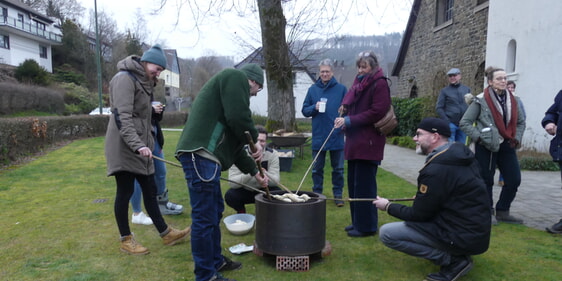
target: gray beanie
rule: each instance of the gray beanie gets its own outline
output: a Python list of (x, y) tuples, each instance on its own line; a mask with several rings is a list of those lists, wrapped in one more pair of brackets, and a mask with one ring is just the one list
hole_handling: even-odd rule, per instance
[(167, 63), (167, 61), (165, 55), (160, 45), (156, 44), (144, 53), (141, 58), (141, 62), (145, 61), (148, 62), (158, 65), (164, 68), (165, 70)]
[(264, 76), (263, 71), (259, 65), (252, 63), (248, 64), (247, 64), (240, 68), (240, 70), (244, 72), (248, 78), (249, 80), (253, 80), (254, 81), (262, 86), (264, 85)]

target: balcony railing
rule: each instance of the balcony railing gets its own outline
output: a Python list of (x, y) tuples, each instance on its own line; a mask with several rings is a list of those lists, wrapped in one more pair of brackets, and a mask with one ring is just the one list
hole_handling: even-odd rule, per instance
[(56, 33), (44, 30), (33, 24), (27, 23), (22, 22), (17, 19), (12, 17), (8, 17), (4, 16), (5, 17), (0, 17), (0, 25), (9, 26), (33, 35), (37, 36), (60, 43), (62, 42), (62, 35), (56, 34)]

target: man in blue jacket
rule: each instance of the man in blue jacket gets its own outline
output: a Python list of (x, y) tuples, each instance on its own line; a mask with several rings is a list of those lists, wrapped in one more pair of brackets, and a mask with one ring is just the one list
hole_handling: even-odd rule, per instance
[(436, 110), (439, 117), (449, 122), (451, 132), (451, 136), (449, 137), (449, 141), (454, 142), (454, 141), (466, 144), (466, 135), (459, 127), (459, 123), (461, 119), (468, 107), (464, 97), (467, 94), (471, 92), (468, 87), (460, 83), (461, 77), (461, 71), (457, 68), (451, 68), (447, 73), (449, 84), (440, 91), (436, 106)]
[(425, 280), (434, 281), (454, 281), (469, 272), (473, 265), (471, 255), (484, 253), (489, 247), (491, 228), (491, 212), (486, 186), (480, 175), (480, 167), (470, 149), (459, 143), (447, 142), (451, 133), (447, 122), (438, 118), (430, 117), (421, 121), (413, 139), (417, 145), (416, 152), (428, 155), (425, 164), (418, 174), (418, 189), (412, 206), (391, 203), (387, 199), (379, 197), (373, 203), (377, 208), (405, 221), (385, 224), (380, 229), (380, 240), (388, 247), (410, 255), (427, 259), (442, 267), (439, 272), (429, 274)]
[[(312, 117), (312, 153), (313, 159), (317, 158), (312, 168), (313, 192), (323, 194), (323, 189), (324, 169), (326, 152), (330, 150), (330, 156), (332, 171), (332, 189), (334, 198), (342, 198), (344, 179), (343, 175), (344, 167), (344, 135), (340, 128), (334, 129), (334, 119), (339, 116), (338, 109), (347, 91), (346, 87), (338, 82), (333, 76), (333, 62), (329, 59), (324, 59), (319, 64), (320, 76), (315, 83), (309, 88), (302, 107), (302, 114), (306, 117)], [(342, 207), (344, 204), (343, 200), (336, 200), (335, 202), (338, 207)]]

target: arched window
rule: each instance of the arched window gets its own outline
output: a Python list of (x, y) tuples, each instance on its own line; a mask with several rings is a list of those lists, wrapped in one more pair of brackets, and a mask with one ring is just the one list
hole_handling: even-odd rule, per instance
[(410, 92), (409, 98), (417, 98), (418, 96), (418, 89), (417, 84), (416, 86), (415, 84), (411, 87)]
[(506, 69), (505, 69), (507, 73), (511, 73), (515, 72), (516, 68), (516, 59), (517, 45), (516, 41), (513, 39), (509, 41), (506, 54), (507, 54), (506, 63)]

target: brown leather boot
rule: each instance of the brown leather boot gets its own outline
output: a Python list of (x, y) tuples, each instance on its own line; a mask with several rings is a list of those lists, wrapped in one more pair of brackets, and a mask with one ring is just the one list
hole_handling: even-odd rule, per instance
[(168, 231), (166, 235), (162, 236), (163, 242), (166, 246), (167, 245), (171, 246), (183, 241), (191, 232), (191, 228), (190, 226), (180, 231), (172, 227), (168, 227)]
[(133, 234), (129, 235), (121, 238), (121, 242), (120, 249), (123, 252), (133, 255), (144, 255), (149, 253), (149, 250), (145, 247), (144, 247), (140, 244), (134, 239)]

